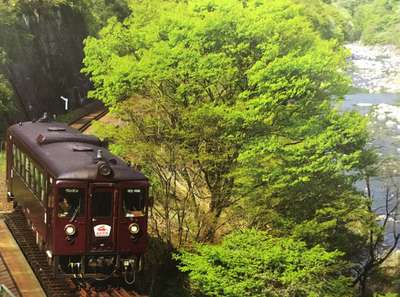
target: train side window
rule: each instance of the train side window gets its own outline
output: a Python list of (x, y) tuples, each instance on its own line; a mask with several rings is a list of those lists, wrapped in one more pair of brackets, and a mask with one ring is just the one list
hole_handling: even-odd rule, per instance
[(123, 203), (123, 210), (125, 217), (133, 217), (135, 211), (142, 211), (144, 207), (144, 191), (143, 189), (135, 188), (126, 188), (128, 189), (123, 189), (122, 193)]
[(40, 174), (39, 170), (35, 165), (35, 183), (34, 181), (35, 187), (35, 192), (36, 196), (40, 199), (41, 198), (40, 195)]
[(28, 184), (31, 189), (34, 190), (34, 169), (32, 161), (29, 158), (29, 177)]
[(34, 187), (34, 192), (36, 195), (39, 200), (40, 198), (40, 194), (39, 196), (40, 190), (39, 192), (40, 186), (39, 182), (40, 178), (38, 169), (35, 165), (34, 168), (34, 183), (33, 181)]
[(31, 160), (30, 164), (31, 162), (30, 170), (31, 168), (31, 175), (30, 182), (31, 188), (34, 193), (36, 193), (36, 168), (33, 162)]
[(25, 153), (24, 156), (24, 165), (25, 163), (24, 172), (24, 178), (26, 183), (28, 184), (29, 182), (29, 161)]
[(112, 215), (112, 208), (113, 210), (112, 204), (113, 192), (109, 191), (97, 191), (93, 193), (91, 205), (92, 211), (92, 216), (95, 217), (111, 217)]
[(22, 151), (20, 151), (20, 172), (19, 170), (21, 178), (23, 177), (24, 160), (23, 158), (24, 156)]
[(53, 208), (53, 201), (54, 199), (53, 194), (49, 194), (47, 204), (48, 208)]
[(18, 157), (18, 149), (14, 143), (13, 146), (15, 149), (13, 151), (13, 165), (14, 171), (18, 171), (19, 162)]
[(40, 174), (41, 174), (38, 168), (39, 167), (35, 167), (35, 193), (40, 201), (41, 199), (41, 194), (40, 196), (41, 191), (40, 188), (41, 190), (40, 178)]
[(23, 169), (23, 154), (21, 150), (19, 150), (19, 166), (18, 170), (20, 174), (21, 175), (22, 175)]
[(84, 189), (74, 188), (60, 188), (58, 195), (58, 217), (63, 217), (70, 218), (79, 216), (83, 214), (84, 210)]
[(28, 156), (26, 157), (27, 161), (27, 183), (30, 188), (31, 172), (31, 163), (29, 158)]
[(17, 151), (16, 146), (14, 143), (12, 147), (13, 161), (13, 168), (16, 168), (17, 166)]
[(36, 193), (36, 176), (37, 170), (36, 172), (36, 167), (32, 161), (31, 162), (31, 187), (34, 193)]
[(25, 156), (25, 163), (24, 174), (25, 174), (24, 178), (26, 183), (28, 183), (29, 179), (29, 164), (27, 156), (25, 154), (24, 158)]
[(17, 172), (18, 172), (19, 164), (19, 160), (18, 147), (16, 147), (15, 151), (15, 155), (13, 157), (15, 160), (14, 171)]
[(41, 200), (44, 200), (45, 198), (45, 179), (43, 174), (41, 172), (40, 174), (40, 192)]
[(19, 151), (18, 147), (16, 147), (16, 150), (14, 158), (15, 158), (16, 162), (15, 167), (15, 171), (18, 172), (20, 171), (20, 149)]
[(21, 177), (24, 175), (22, 175), (23, 173), (24, 164), (23, 161), (24, 163), (23, 157), (23, 153), (20, 149), (19, 154), (19, 172)]
[(37, 188), (36, 181), (36, 175), (37, 173), (36, 168), (33, 163), (31, 163), (32, 167), (31, 182), (31, 186), (32, 190), (36, 195), (37, 191), (36, 193)]

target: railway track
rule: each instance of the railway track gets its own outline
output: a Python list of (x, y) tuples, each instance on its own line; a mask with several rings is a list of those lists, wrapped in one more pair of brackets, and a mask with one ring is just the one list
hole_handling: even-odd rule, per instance
[(108, 109), (102, 104), (96, 104), (91, 107), (91, 110), (83, 115), (80, 116), (76, 119), (71, 120), (68, 124), (69, 124), (69, 126), (78, 130), (81, 132), (83, 132), (90, 127), (93, 121), (101, 118), (107, 114), (108, 113)]
[[(7, 266), (6, 265), (2, 256), (0, 256), (0, 283), (3, 287), (1, 288), (0, 289), (0, 296), (9, 296), (20, 297), (21, 295), (15, 283), (14, 279), (13, 279)], [(5, 293), (1, 292), (5, 290)], [(7, 288), (8, 289), (4, 289), (4, 287)]]
[(44, 251), (39, 250), (32, 232), (25, 219), (23, 212), (18, 208), (11, 213), (5, 216), (5, 222), (10, 230), (24, 255), (27, 259), (38, 279), (44, 291), (46, 292), (47, 296), (62, 297), (70, 297), (77, 296), (75, 292), (69, 287), (65, 279), (56, 278), (51, 268), (47, 262), (47, 257)]
[(81, 288), (80, 291), (80, 297), (90, 297), (94, 296), (103, 297), (143, 297), (134, 292), (129, 292), (123, 288), (114, 288), (104, 291), (99, 291), (101, 292), (96, 291), (96, 289), (92, 287), (93, 288)]

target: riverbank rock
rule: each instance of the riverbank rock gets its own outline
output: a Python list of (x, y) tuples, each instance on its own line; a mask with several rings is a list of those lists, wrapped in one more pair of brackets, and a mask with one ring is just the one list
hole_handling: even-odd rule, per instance
[(400, 93), (400, 50), (393, 45), (386, 45), (366, 46), (360, 43), (346, 44), (346, 48), (350, 50), (351, 54), (351, 60), (352, 64), (351, 73), (354, 87), (368, 90), (371, 93)]

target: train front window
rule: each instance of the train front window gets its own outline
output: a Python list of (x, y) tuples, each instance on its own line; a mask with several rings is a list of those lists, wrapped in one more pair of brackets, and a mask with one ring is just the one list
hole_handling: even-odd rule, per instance
[(92, 201), (91, 206), (92, 204), (92, 216), (95, 217), (111, 217), (112, 215), (112, 204), (113, 192), (109, 191), (97, 191), (93, 193)]
[(84, 211), (84, 190), (77, 188), (62, 188), (59, 190), (58, 211), (58, 217), (63, 217), (70, 218), (80, 216)]
[(123, 205), (123, 209), (125, 217), (131, 217), (135, 216), (135, 212), (139, 211), (143, 211), (144, 205), (144, 191), (143, 189), (133, 188), (127, 188), (129, 189), (125, 189), (122, 191)]

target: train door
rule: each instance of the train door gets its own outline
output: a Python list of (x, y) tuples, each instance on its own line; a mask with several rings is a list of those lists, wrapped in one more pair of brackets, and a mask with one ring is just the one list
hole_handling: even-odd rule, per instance
[(117, 193), (113, 184), (92, 183), (89, 188), (90, 193), (89, 197), (89, 220), (88, 224), (89, 228), (89, 248), (92, 252), (101, 251), (113, 251), (116, 247), (116, 215), (117, 211), (116, 206)]

